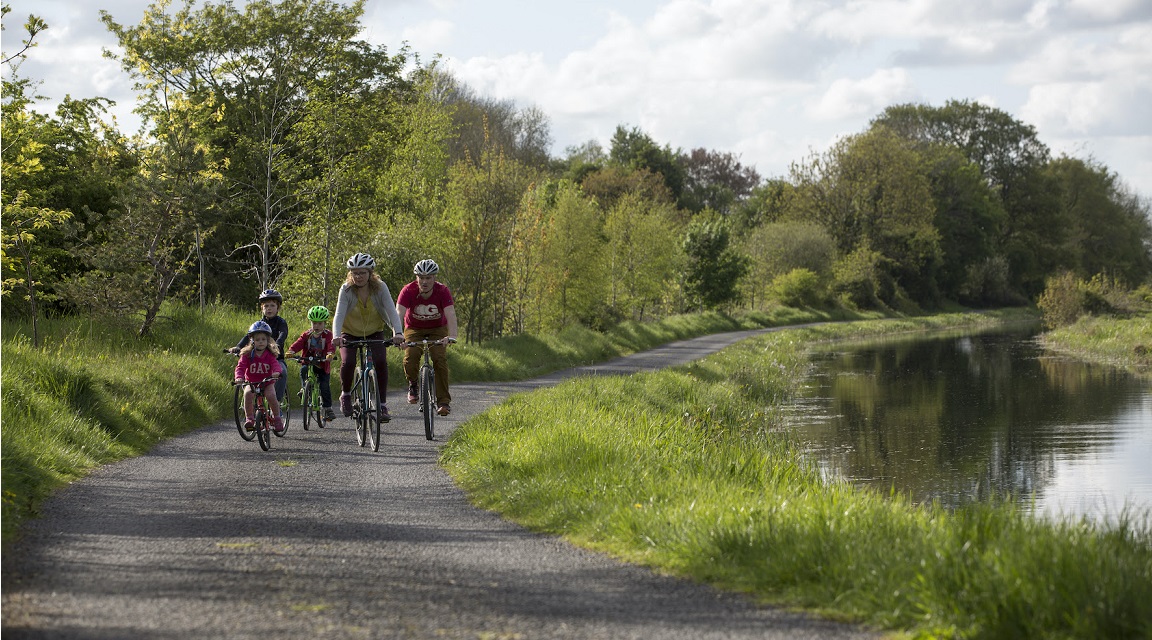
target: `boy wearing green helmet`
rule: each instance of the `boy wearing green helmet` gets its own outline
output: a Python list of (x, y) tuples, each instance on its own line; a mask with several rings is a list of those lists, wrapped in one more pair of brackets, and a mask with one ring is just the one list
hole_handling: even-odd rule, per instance
[[(303, 333), (289, 348), (289, 357), (295, 357), (298, 352), (304, 359), (313, 358), (312, 366), (319, 382), (325, 421), (335, 420), (336, 416), (332, 408), (332, 398), (330, 386), (330, 376), (331, 360), (335, 351), (332, 332), (326, 328), (326, 323), (330, 316), (329, 310), (323, 306), (313, 306), (308, 313), (308, 318), (311, 323), (311, 328)], [(300, 372), (302, 385), (307, 378), (308, 367), (302, 366)]]

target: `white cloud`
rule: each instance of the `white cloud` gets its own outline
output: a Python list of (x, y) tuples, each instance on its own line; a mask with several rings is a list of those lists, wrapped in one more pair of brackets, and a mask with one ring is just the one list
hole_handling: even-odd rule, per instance
[(900, 68), (878, 69), (870, 76), (861, 80), (837, 79), (830, 85), (814, 106), (813, 117), (822, 120), (838, 120), (854, 117), (875, 115), (891, 104), (906, 102), (916, 99), (917, 93), (915, 85), (905, 70)]
[(446, 20), (433, 20), (406, 27), (401, 31), (401, 40), (412, 44), (417, 50), (426, 51), (437, 51), (442, 50), (452, 42), (456, 29), (456, 24)]

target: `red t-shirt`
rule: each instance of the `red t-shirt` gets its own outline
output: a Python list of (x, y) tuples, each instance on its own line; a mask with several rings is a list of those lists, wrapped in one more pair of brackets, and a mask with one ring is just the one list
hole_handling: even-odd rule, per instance
[(448, 287), (438, 282), (434, 282), (432, 292), (428, 298), (422, 298), (420, 294), (418, 281), (411, 281), (403, 287), (397, 298), (397, 303), (405, 307), (404, 326), (416, 329), (429, 329), (447, 325), (447, 320), (443, 313), (444, 309), (454, 304), (454, 300)]

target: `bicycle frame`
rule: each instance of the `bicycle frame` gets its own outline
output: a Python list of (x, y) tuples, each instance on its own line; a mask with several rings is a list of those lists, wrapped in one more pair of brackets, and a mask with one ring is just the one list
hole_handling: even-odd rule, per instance
[(369, 347), (373, 344), (392, 344), (387, 340), (372, 339), (344, 340), (344, 345), (356, 348), (356, 367), (354, 381), (350, 391), (353, 397), (353, 409), (352, 416), (357, 424), (357, 438), (359, 446), (371, 445), (373, 451), (378, 451), (381, 443), (380, 425), (384, 421), (379, 411), (380, 405), (378, 394), (376, 367)]
[(313, 367), (321, 365), (329, 359), (325, 358), (318, 358), (311, 356), (307, 358), (301, 357), (291, 358), (303, 367), (307, 367), (307, 376), (301, 391), (302, 396), (303, 426), (304, 431), (309, 430), (309, 423), (314, 419), (319, 428), (324, 428), (325, 423), (319, 387), (320, 381)]
[(408, 341), (403, 345), (408, 348), (418, 347), (422, 349), (422, 357), (418, 380), (420, 411), (423, 415), (426, 439), (435, 440), (435, 421), (437, 410), (435, 403), (436, 398), (435, 385), (435, 372), (433, 363), (431, 359), (431, 346), (441, 344), (446, 345), (452, 343), (450, 339), (444, 338), (437, 340), (430, 340), (426, 337), (419, 341)]
[(267, 379), (259, 382), (250, 382), (246, 381), (235, 386), (253, 390), (254, 396), (254, 408), (255, 434), (262, 450), (267, 451), (271, 448), (271, 438), (273, 431), (269, 424), (271, 413), (267, 406), (263, 388), (275, 383), (276, 379)]

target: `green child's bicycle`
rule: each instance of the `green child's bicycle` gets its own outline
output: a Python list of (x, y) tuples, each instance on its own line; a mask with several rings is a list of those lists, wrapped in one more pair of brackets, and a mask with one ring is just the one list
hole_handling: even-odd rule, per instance
[(303, 367), (307, 367), (307, 374), (301, 390), (301, 394), (303, 406), (303, 429), (307, 431), (313, 422), (320, 428), (324, 428), (326, 423), (323, 407), (319, 379), (313, 367), (321, 365), (331, 359), (312, 356), (291, 358)]

